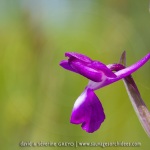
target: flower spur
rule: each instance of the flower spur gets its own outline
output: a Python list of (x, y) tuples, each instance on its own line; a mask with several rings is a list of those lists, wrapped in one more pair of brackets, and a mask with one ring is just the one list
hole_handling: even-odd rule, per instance
[[(68, 70), (79, 74), (89, 79), (89, 82), (82, 94), (79, 96), (74, 105), (71, 116), (70, 122), (74, 124), (82, 124), (81, 126), (83, 130), (87, 130), (85, 131), (91, 133), (93, 132), (100, 128), (101, 125), (105, 118), (105, 116), (103, 108), (101, 103), (98, 98), (94, 92), (94, 90), (96, 90), (110, 84), (119, 80), (127, 77), (134, 72), (144, 65), (150, 58), (150, 53), (149, 53), (144, 57), (136, 63), (130, 66), (125, 68), (126, 67), (117, 70), (117, 66), (113, 65), (114, 69), (111, 68), (113, 64), (107, 66), (99, 61), (93, 60), (86, 56), (85, 55), (73, 52), (68, 52), (64, 55), (70, 58), (68, 60), (64, 60), (60, 62), (60, 66)], [(112, 72), (115, 71), (117, 72)]]

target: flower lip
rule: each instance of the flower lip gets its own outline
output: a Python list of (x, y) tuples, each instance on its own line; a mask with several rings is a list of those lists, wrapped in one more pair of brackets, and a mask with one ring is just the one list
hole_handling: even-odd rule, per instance
[(86, 88), (82, 94), (79, 97), (76, 101), (73, 108), (70, 120), (71, 123), (76, 124), (82, 124), (81, 126), (83, 130), (87, 130), (85, 131), (91, 133), (97, 130), (100, 126), (103, 121), (104, 121), (105, 117), (105, 116), (102, 105), (99, 100), (98, 98), (92, 90), (88, 88)]

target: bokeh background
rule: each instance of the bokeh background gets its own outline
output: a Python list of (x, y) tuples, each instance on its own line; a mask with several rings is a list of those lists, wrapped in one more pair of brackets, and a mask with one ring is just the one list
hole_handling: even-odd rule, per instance
[[(81, 129), (80, 125), (73, 125), (69, 123), (71, 111), (74, 103), (77, 98), (82, 92), (88, 81), (87, 79), (63, 69), (59, 66), (59, 62), (64, 59), (64, 53), (68, 51), (73, 51), (85, 54), (106, 64), (118, 62), (122, 52), (126, 49), (127, 57), (127, 65), (130, 65), (139, 60), (150, 51), (150, 23), (149, 0), (74, 0), (7, 0), (9, 1), (1, 0), (0, 3), (0, 149), (10, 150), (25, 149), (64, 149), (64, 147), (34, 148), (28, 147), (23, 148), (18, 146), (21, 141), (28, 141), (37, 142), (41, 141), (54, 142), (72, 142), (76, 141), (81, 142), (112, 142), (116, 141), (133, 142), (141, 142), (141, 147), (131, 148), (146, 150), (150, 147), (150, 140), (142, 128), (132, 107), (122, 81), (118, 82), (96, 91), (96, 93), (102, 102), (106, 115), (106, 119), (99, 130), (90, 135)], [(150, 107), (150, 62), (133, 74), (135, 80), (143, 98), (149, 109)], [(108, 149), (131, 149), (122, 147), (118, 148), (112, 147)], [(91, 147), (81, 147), (81, 149), (95, 149)], [(65, 147), (66, 148), (71, 149), (71, 147)]]

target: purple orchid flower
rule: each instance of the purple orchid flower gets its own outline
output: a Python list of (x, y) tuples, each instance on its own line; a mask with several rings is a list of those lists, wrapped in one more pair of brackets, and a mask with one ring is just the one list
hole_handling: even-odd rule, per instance
[[(73, 52), (68, 52), (64, 54), (70, 59), (61, 61), (60, 64), (62, 67), (68, 70), (79, 74), (89, 79), (89, 82), (82, 94), (79, 96), (74, 105), (71, 116), (70, 122), (74, 124), (81, 124), (82, 129), (86, 131), (87, 132), (91, 133), (99, 129), (102, 123), (105, 119), (105, 116), (103, 108), (101, 103), (98, 98), (94, 92), (94, 90), (96, 90), (112, 83), (124, 78), (128, 76), (137, 70), (145, 64), (150, 58), (150, 53), (149, 53), (143, 58), (136, 63), (130, 66), (125, 68), (126, 67), (117, 70), (117, 64), (112, 70), (112, 64), (110, 65), (106, 65), (98, 61), (90, 59), (90, 58), (82, 54), (77, 53)], [(115, 71), (117, 72), (112, 72)]]

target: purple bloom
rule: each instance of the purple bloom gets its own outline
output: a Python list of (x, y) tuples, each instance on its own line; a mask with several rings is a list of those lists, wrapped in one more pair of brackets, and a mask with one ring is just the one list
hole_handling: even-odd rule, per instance
[[(150, 58), (150, 53), (149, 53), (143, 58), (136, 63), (130, 66), (125, 68), (125, 67), (122, 68), (117, 70), (118, 65), (110, 64), (111, 65), (106, 65), (98, 61), (93, 60), (86, 56), (85, 55), (73, 52), (68, 52), (64, 54), (70, 59), (61, 61), (60, 64), (62, 67), (68, 70), (79, 74), (89, 79), (90, 80), (84, 91), (79, 97), (76, 101), (73, 108), (70, 122), (74, 124), (82, 124), (82, 128), (88, 132), (91, 133), (97, 130), (98, 129), (105, 118), (105, 114), (104, 113), (103, 108), (97, 96), (95, 95), (94, 90), (96, 90), (110, 84), (128, 76), (137, 70), (147, 62)], [(113, 70), (117, 71), (114, 74)], [(114, 68), (112, 70), (112, 67), (116, 67)]]

